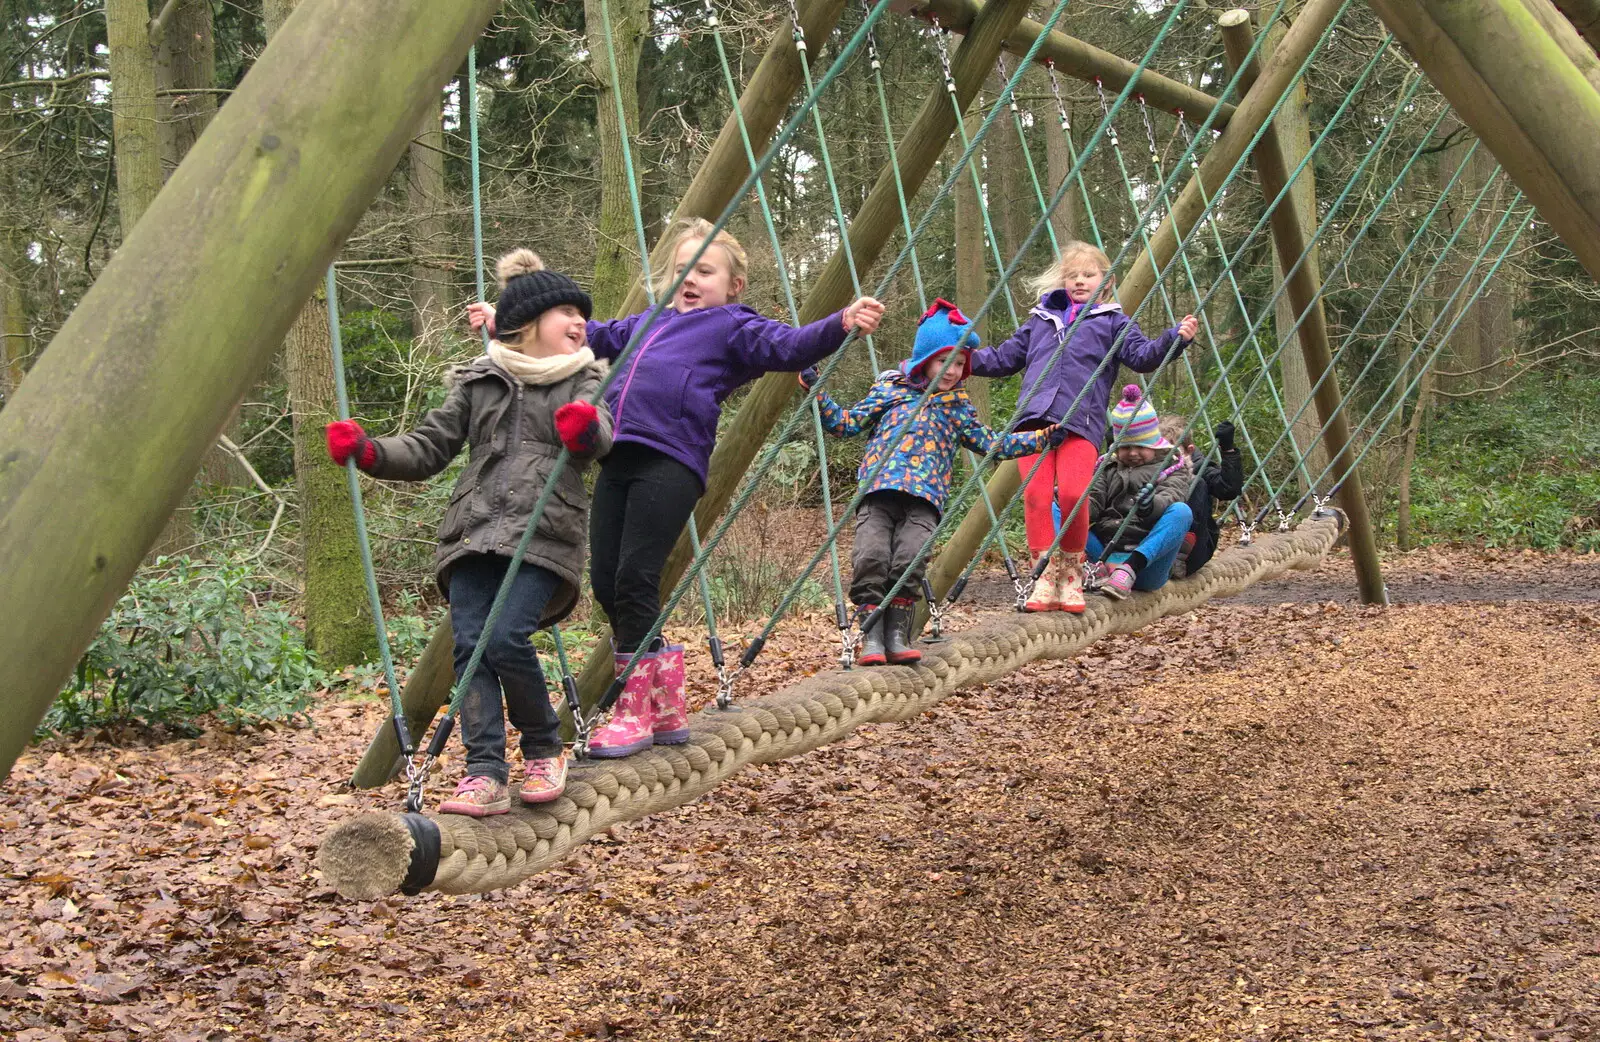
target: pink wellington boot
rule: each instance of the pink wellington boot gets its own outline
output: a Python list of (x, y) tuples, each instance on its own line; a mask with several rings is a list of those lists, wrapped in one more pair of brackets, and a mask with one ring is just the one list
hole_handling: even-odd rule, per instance
[[(589, 749), (590, 755), (599, 758), (620, 758), (649, 748), (654, 744), (652, 684), (656, 654), (642, 655), (613, 706), (607, 723), (593, 734)], [(621, 676), (631, 658), (631, 654), (619, 653), (614, 656), (615, 675)]]
[(673, 745), (687, 742), (690, 735), (687, 718), (686, 703), (684, 653), (682, 645), (666, 645), (656, 654), (652, 674), (653, 737), (655, 744)]

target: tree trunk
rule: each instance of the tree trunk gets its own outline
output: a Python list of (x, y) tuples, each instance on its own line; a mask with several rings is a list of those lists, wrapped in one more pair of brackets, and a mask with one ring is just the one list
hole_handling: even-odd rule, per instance
[[(1514, 333), (1513, 315), (1518, 289), (1517, 283), (1507, 266), (1498, 277), (1490, 280), (1476, 304), (1478, 356), (1471, 364), (1479, 370), (1475, 375), (1475, 386), (1496, 386), (1500, 381), (1500, 360)], [(1503, 178), (1489, 194), (1476, 219), (1474, 241), (1480, 248), (1493, 233), (1506, 204), (1506, 184)], [(1495, 176), (1498, 164), (1486, 149), (1480, 148), (1472, 158), (1474, 180), (1481, 186), (1487, 178)]]
[[(376, 651), (376, 638), (366, 596), (354, 515), (344, 476), (326, 455), (324, 427), (337, 416), (328, 302), (320, 289), (305, 303), (284, 342), (283, 366), (292, 418), (295, 477), (299, 503), (303, 585), (302, 605), (308, 643), (326, 669), (367, 661)], [(269, 41), (292, 12), (299, 0), (264, 0), (263, 11)]]
[[(966, 314), (974, 314), (988, 293), (987, 267), (985, 261), (985, 236), (982, 211), (982, 202), (970, 175), (957, 178), (954, 190), (954, 218), (956, 295), (955, 302)], [(967, 382), (968, 392), (980, 417), (986, 424), (990, 420), (988, 380), (979, 379)], [(965, 122), (969, 138), (975, 133), (981, 121), (981, 112), (968, 116)], [(988, 323), (986, 315), (974, 328), (980, 342), (987, 342), (985, 331)]]
[(147, 0), (105, 0), (108, 45), (118, 206), (124, 240), (162, 187), (160, 111), (156, 92), (156, 54), (148, 30), (150, 15)]
[[(1005, 205), (994, 206), (989, 210), (1003, 264), (1010, 264), (1032, 226), (1032, 214), (1037, 212), (1037, 204), (1029, 204), (1034, 196), (1018, 135), (1018, 125), (1008, 110), (1000, 114), (987, 139), (989, 169), (987, 181), (991, 198), (1005, 201)], [(1014, 296), (1020, 304), (1026, 293), (1016, 293), (1028, 272), (1020, 269), (1011, 284)], [(1005, 84), (995, 75), (990, 81), (996, 97)]]
[[(611, 315), (624, 300), (641, 267), (632, 208), (629, 171), (623, 155), (624, 134), (637, 131), (639, 125), (637, 79), (642, 42), (647, 31), (650, 9), (649, 0), (617, 0), (607, 5), (611, 15), (609, 46), (607, 28), (598, 0), (585, 0), (586, 32), (592, 72), (597, 85), (596, 106), (601, 191), (594, 279), (591, 289), (596, 314)], [(618, 122), (619, 91), (622, 116), (626, 126)]]
[(7, 663), (6, 697), (0, 700), (0, 773), (8, 770), (193, 479), (203, 455), (288, 330), (301, 306), (402, 155), (412, 130), (499, 5), (489, 0), (448, 5), (425, 0), (342, 0), (310, 4), (291, 18), (69, 318), (0, 417), (0, 616), (0, 661)]
[(446, 335), (449, 328), (451, 303), (449, 268), (445, 263), (427, 258), (440, 253), (451, 240), (448, 215), (450, 208), (445, 189), (444, 142), (441, 119), (441, 104), (437, 101), (425, 112), (409, 151), (407, 175), (408, 203), (411, 219), (411, 253), (415, 259), (412, 266), (410, 294), (413, 335), (433, 357), (443, 357)]
[[(1070, 138), (1070, 128), (1059, 127), (1059, 114), (1048, 118), (1049, 125), (1045, 129), (1047, 178), (1046, 193), (1047, 202), (1058, 189), (1072, 168), (1074, 151)], [(1051, 221), (1058, 243), (1062, 245), (1084, 237), (1078, 228), (1081, 197), (1079, 187), (1075, 180), (1051, 215)]]
[(326, 669), (368, 661), (377, 651), (376, 635), (368, 605), (353, 509), (344, 473), (328, 459), (323, 428), (337, 417), (329, 314), (324, 293), (317, 292), (302, 310), (285, 340), (284, 365), (293, 424), (294, 468), (298, 495), (304, 580), (303, 607), (307, 642)]
[(165, 165), (169, 174), (188, 152), (217, 112), (215, 52), (210, 0), (178, 0), (166, 24), (161, 27), (157, 43), (157, 84), (165, 91), (174, 92), (158, 98)]
[[(1328, 459), (1319, 435), (1320, 424), (1316, 410), (1310, 406), (1311, 384), (1303, 354), (1291, 347), (1278, 353), (1282, 396), (1286, 411), (1291, 417), (1304, 407), (1293, 424), (1292, 437), (1297, 458), (1304, 459), (1311, 476), (1324, 471)], [(1303, 80), (1295, 84), (1274, 120), (1275, 130), (1291, 172), (1309, 151), (1311, 139), (1306, 94)], [(1289, 344), (1295, 337), (1296, 312), (1287, 292), (1280, 292), (1286, 270), (1296, 259), (1280, 257), (1274, 244), (1273, 291), (1279, 293), (1274, 313), (1278, 344)], [(1291, 188), (1290, 200), (1307, 242), (1316, 231), (1315, 179), (1312, 165), (1308, 163)], [(1269, 58), (1287, 31), (1282, 20), (1269, 31), (1261, 53)], [(1318, 248), (1314, 247), (1303, 263), (1315, 284), (1322, 284)]]
[(1435, 377), (1433, 366), (1424, 370), (1420, 382), (1418, 395), (1405, 435), (1403, 463), (1399, 478), (1396, 539), (1400, 550), (1407, 551), (1414, 548), (1414, 534), (1412, 530), (1412, 473), (1421, 426), (1428, 407)]
[[(30, 352), (31, 342), (25, 295), (27, 264), (25, 249), (26, 233), (23, 227), (12, 157), (0, 150), (0, 405), (7, 403), (22, 380), (25, 360)], [(10, 140), (11, 104), (9, 98), (0, 98), (0, 142)]]

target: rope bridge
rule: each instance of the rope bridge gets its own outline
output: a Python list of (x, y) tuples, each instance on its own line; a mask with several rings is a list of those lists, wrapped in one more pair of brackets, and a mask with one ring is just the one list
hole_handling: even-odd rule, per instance
[(586, 761), (572, 771), (565, 797), (544, 807), (515, 806), (510, 814), (480, 819), (455, 815), (367, 814), (339, 826), (322, 843), (318, 861), (326, 882), (348, 899), (375, 899), (399, 891), (479, 892), (511, 886), (561, 861), (577, 846), (608, 827), (692, 802), (746, 766), (797, 756), (841, 739), (865, 723), (911, 719), (964, 687), (992, 682), (1035, 661), (1068, 658), (1104, 636), (1135, 631), (1163, 616), (1190, 610), (1292, 569), (1314, 567), (1336, 540), (1343, 520), (1332, 514), (1310, 518), (1291, 533), (1271, 535), (1221, 554), (1199, 574), (1121, 603), (1095, 597), (1083, 616), (1059, 613), (1000, 615), (927, 648), (919, 665), (820, 673), (772, 694), (749, 699), (736, 714), (710, 709), (690, 717), (691, 739), (683, 746), (663, 746), (620, 760)]
[[(773, 433), (754, 462), (717, 452), (708, 491), (688, 528), (688, 564), (663, 580), (670, 586), (652, 635), (660, 632), (684, 598), (700, 593), (719, 682), (718, 709), (732, 705), (738, 674), (756, 660), (825, 555), (829, 558), (842, 666), (775, 693), (742, 701), (743, 713), (708, 710), (693, 720), (691, 742), (605, 763), (584, 759), (588, 737), (638, 660), (614, 683), (586, 683), (610, 667), (603, 647), (581, 678), (573, 676), (557, 633), (564, 692), (580, 755), (566, 798), (487, 820), (420, 814), (422, 788), (482, 656), (479, 646), (452, 692), (414, 680), (402, 696), (384, 645), (392, 714), (356, 776), (363, 784), (379, 784), (403, 766), (411, 783), (407, 814), (360, 817), (333, 830), (319, 854), (326, 879), (345, 896), (369, 898), (403, 890), (481, 891), (507, 886), (556, 862), (598, 830), (697, 798), (745, 765), (795, 755), (835, 740), (866, 721), (906, 719), (965, 686), (992, 681), (1037, 659), (1067, 657), (1108, 633), (1124, 632), (1294, 568), (1313, 567), (1347, 526), (1369, 598), (1383, 595), (1357, 470), (1531, 222), (1517, 192), (1394, 377), (1374, 395), (1354, 440), (1335, 370), (1357, 350), (1371, 350), (1355, 381), (1360, 387), (1500, 178), (1489, 176), (1441, 248), (1433, 227), (1477, 147), (1469, 148), (1354, 325), (1334, 347), (1322, 300), (1426, 154), (1445, 108), (1381, 189), (1377, 180), (1403, 113), (1420, 102), (1423, 81), (1383, 35), (1310, 146), (1290, 157), (1274, 122), (1313, 62), (1333, 40), (1359, 47), (1364, 37), (1342, 25), (1352, 0), (1310, 0), (1263, 63), (1262, 45), (1286, 17), (1280, 0), (1253, 34), (1247, 19), (1221, 18), (1230, 71), (1215, 100), (1174, 82), (1149, 70), (1190, 1), (1171, 4), (1137, 63), (1090, 55), (1100, 120), (1082, 142), (1074, 140), (1057, 73), (1085, 75), (1055, 58), (1088, 47), (1057, 31), (1068, 5), (1060, 0), (1044, 22), (1019, 33), (1026, 0), (911, 5), (929, 19), (941, 76), (896, 148), (875, 29), (892, 2), (861, 0), (859, 21), (818, 76), (812, 56), (841, 16), (842, 0), (795, 3), (751, 85), (772, 61), (804, 95), (780, 126), (747, 118), (710, 0), (705, 14), (733, 105), (722, 152), (715, 147), (689, 195), (723, 200), (712, 224), (720, 231), (746, 199), (753, 199), (772, 248), (790, 320), (807, 321), (837, 293), (862, 294), (891, 235), (901, 240), (871, 292), (888, 296), (907, 270), (924, 308), (929, 296), (918, 248), (960, 178), (975, 187), (997, 278), (973, 316), (974, 326), (1001, 304), (1013, 324), (1021, 316), (1008, 284), (1038, 242), (1060, 246), (1050, 220), (1068, 196), (1080, 197), (1093, 237), (1111, 256), (1125, 310), (1134, 315), (1154, 295), (1168, 324), (1186, 309), (1198, 315), (1211, 350), (1168, 355), (1149, 379), (1157, 382), (1179, 357), (1192, 430), (1206, 436), (1213, 406), (1238, 423), (1253, 467), (1245, 484), (1261, 497), (1232, 505), (1242, 537), (1197, 574), (1118, 604), (1094, 598), (1085, 615), (1001, 615), (927, 649), (919, 666), (849, 671), (857, 624), (845, 604), (836, 541), (861, 499), (857, 492), (835, 516), (825, 441), (814, 396), (793, 405), (793, 378), (779, 373), (757, 386), (733, 421)], [(819, 460), (828, 533), (731, 669), (718, 636), (706, 566), (789, 442), (809, 424)], [(1021, 600), (1049, 558), (1019, 574), (1004, 538), (1025, 480), (1009, 462), (992, 471), (992, 454), (976, 458), (919, 561), (938, 550), (923, 591), (936, 623), (995, 544)], [(835, 254), (800, 308), (763, 177), (807, 123), (816, 132), (815, 164), (828, 184)], [(852, 220), (845, 217), (818, 100), (863, 53), (873, 82), (890, 161)], [(1381, 72), (1396, 77), (1403, 83), (1390, 116), (1313, 228), (1303, 228), (1290, 191)], [(1033, 199), (999, 201), (1032, 208), (1032, 227), (1007, 261), (989, 218), (979, 150), (1006, 112), (1023, 145)], [(1071, 166), (1054, 186), (1035, 169), (1015, 91), (1033, 65), (1046, 67)], [(1094, 213), (1085, 170), (1092, 157), (1112, 156), (1131, 220), (1120, 242)], [(1417, 249), (1437, 250), (1375, 349), (1360, 334)], [(1278, 252), (1284, 272), (1270, 298), (1251, 307), (1237, 269), (1267, 247)], [(1253, 165), (1265, 204), (1247, 234), (1229, 243), (1218, 217), (1245, 196), (1238, 181)], [(1314, 383), (1294, 412), (1272, 373), (1284, 350), (1299, 345)], [(474, 223), (480, 297), (484, 270), (478, 200), (476, 66), (468, 62)], [(1316, 473), (1290, 431), (1314, 401), (1328, 462)], [(1243, 422), (1243, 410), (1264, 392), (1282, 429), (1263, 450)], [(643, 278), (648, 313), (611, 372), (620, 372), (678, 287), (659, 293)], [(1116, 126), (1133, 106), (1150, 168), (1126, 163)], [(970, 135), (962, 119), (981, 81), (997, 66), (1001, 86)], [(624, 119), (623, 152), (641, 261), (650, 255)], [(924, 180), (936, 160), (939, 146), (954, 136), (959, 154), (918, 214)], [(1234, 306), (1247, 327), (1234, 343), (1219, 342), (1208, 310), (1216, 304)], [(1315, 277), (1314, 251), (1342, 229), (1346, 247), (1324, 277)], [(1163, 160), (1151, 102), (1172, 110), (1174, 161)], [(1262, 335), (1282, 296), (1292, 305), (1293, 327), (1274, 341)], [(567, 459), (564, 450), (514, 557), (519, 560)], [(421, 757), (414, 738), (443, 704), (448, 710)], [(822, 365), (816, 386), (827, 386), (856, 338)], [(952, 56), (939, 17), (957, 20), (965, 36)], [(491, 633), (516, 569), (514, 564), (482, 630)], [(331, 268), (328, 294), (337, 347), (336, 294)], [(369, 554), (369, 595), (384, 632)], [(736, 188), (706, 191), (716, 171)], [(879, 370), (878, 348), (864, 341), (872, 372)], [(915, 566), (896, 579), (885, 605), (901, 590)], [(1254, 534), (1272, 512), (1277, 531)], [(1114, 347), (1088, 384), (1115, 361)], [(1019, 58), (1008, 72), (1002, 47)], [(612, 85), (618, 71), (607, 39)]]

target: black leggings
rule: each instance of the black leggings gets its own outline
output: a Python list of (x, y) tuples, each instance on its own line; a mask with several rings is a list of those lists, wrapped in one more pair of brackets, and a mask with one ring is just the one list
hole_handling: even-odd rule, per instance
[(592, 499), (590, 535), (591, 581), (595, 598), (610, 619), (618, 652), (630, 653), (636, 650), (653, 628), (660, 609), (660, 586), (663, 567), (702, 492), (698, 476), (685, 465), (658, 451), (639, 444), (626, 442), (617, 444), (601, 464)]

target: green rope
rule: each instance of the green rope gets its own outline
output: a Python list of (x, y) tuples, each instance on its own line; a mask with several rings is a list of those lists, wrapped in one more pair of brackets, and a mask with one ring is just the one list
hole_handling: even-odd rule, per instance
[[(1484, 182), (1465, 215), (1455, 226), (1444, 245), (1436, 250), (1433, 260), (1421, 278), (1417, 280), (1395, 320), (1370, 353), (1368, 360), (1352, 382), (1358, 386), (1375, 366), (1387, 346), (1466, 228), (1471, 216), (1481, 208), (1498, 179), (1490, 176)], [(1356, 342), (1356, 334), (1389, 283), (1388, 279), (1374, 294), (1362, 317), (1347, 335), (1339, 352), (1340, 356)], [(1317, 390), (1333, 371), (1331, 364), (1314, 385), (1307, 401), (1296, 412), (1294, 419), (1298, 420), (1310, 403)], [(1346, 402), (1342, 402), (1326, 420), (1318, 434), (1325, 433), (1342, 411)], [(1463, 160), (1462, 169), (1467, 165), (1479, 142), (1475, 142)], [(1490, 246), (1486, 241), (1478, 256), (1480, 262)], [(1448, 197), (1449, 187), (1441, 195), (1441, 202)], [(1463, 286), (1471, 273), (1462, 279)]]
[[(356, 459), (353, 454), (346, 460), (345, 471), (370, 611), (374, 620), (380, 660), (390, 697), (391, 719), (402, 755), (409, 759), (413, 751), (413, 741), (407, 725), (395, 673), (369, 539)], [(325, 276), (326, 298), (335, 386), (338, 420), (348, 421), (351, 417), (343, 355), (335, 268), (330, 263)]]
[[(1198, 223), (1202, 222), (1225, 192), (1227, 187), (1243, 168), (1252, 150), (1272, 125), (1272, 120), (1290, 95), (1286, 89), (1276, 101), (1267, 118), (1257, 130), (1247, 148), (1242, 151), (1239, 159), (1224, 178), (1215, 199), (1207, 201)], [(1116, 356), (1117, 344), (1101, 362), (1069, 407), (1062, 421), (1075, 414), (1088, 390), (1099, 377), (1107, 364)], [(1119, 95), (1117, 103), (1101, 122), (1083, 155), (1091, 154), (1102, 133), (1106, 131), (1108, 124), (1126, 101), (1134, 81), (1130, 81)], [(992, 527), (982, 542), (977, 552), (952, 589), (956, 591), (962, 588), (987, 549), (994, 532)], [(1331, 37), (1331, 31), (1321, 37), (1291, 78), (1291, 85), (1305, 75), (1311, 64)], [(1008, 517), (1042, 461), (1037, 462), (1028, 475), (1024, 476), (1017, 492), (1009, 500), (1001, 512), (1002, 519)], [(1261, 46), (1267, 34), (1265, 30), (1255, 38), (1244, 61), (1240, 63), (1240, 69), (1248, 67), (1256, 52)], [(1080, 172), (1082, 164), (1082, 155), (1057, 190), (1056, 204), (1064, 193), (1073, 176)], [(1197, 135), (1187, 146), (1174, 167), (1174, 172), (1190, 159), (1201, 135)], [(1237, 70), (1224, 89), (1220, 100), (1226, 102), (1238, 84), (1240, 74)], [(1187, 246), (1188, 240), (1197, 230), (1192, 226), (1189, 232), (1178, 237), (1176, 252), (1181, 253)], [(1077, 510), (1084, 508), (1087, 497), (1083, 497), (1063, 521), (1062, 529), (1069, 525)], [(1134, 241), (1131, 236), (1125, 242), (1112, 262), (1113, 270)], [(1212, 109), (1200, 129), (1202, 136), (1216, 118), (1219, 106)], [(1267, 215), (1272, 211), (1270, 206), (1248, 238), (1247, 243), (1267, 224)], [(1265, 27), (1270, 27), (1282, 12), (1284, 5), (1280, 2), (1274, 10)], [(1347, 1), (1335, 15), (1334, 25), (1340, 20), (1351, 5)], [(1140, 221), (1147, 220), (1153, 211), (1153, 206), (1138, 217)], [(1160, 372), (1171, 357), (1170, 353), (1157, 367), (1156, 373)], [(1158, 270), (1155, 281), (1160, 282), (1166, 275)], [(1290, 185), (1298, 175), (1299, 166), (1289, 180)], [(1306, 155), (1302, 163), (1309, 162), (1314, 150)], [(1197, 307), (1204, 307), (1205, 301), (1197, 302)], [(1170, 190), (1170, 184), (1166, 184), (1162, 190)], [(1287, 187), (1280, 195), (1280, 200), (1287, 191)], [(1042, 557), (1039, 567), (1045, 562)], [(1066, 335), (1070, 337), (1072, 329)]]
[[(1357, 336), (1385, 291), (1397, 276), (1401, 267), (1424, 238), (1443, 209), (1454, 187), (1467, 168), (1467, 163), (1480, 145), (1476, 141), (1469, 148), (1432, 207), (1399, 255), (1389, 272), (1372, 295), (1367, 305), (1334, 355), (1329, 368), (1324, 372), (1291, 418), (1290, 423), (1269, 448), (1267, 454), (1269, 460), (1292, 431), (1292, 424), (1298, 421), (1313, 400), (1316, 390), (1334, 369), (1337, 363), (1355, 344)], [(1364, 224), (1362, 230), (1352, 237), (1350, 246), (1334, 270), (1325, 276), (1313, 304), (1324, 296), (1334, 274), (1342, 270), (1354, 254), (1355, 247), (1364, 240), (1365, 232), (1375, 220), (1379, 210), (1375, 208), (1374, 212)], [(1408, 173), (1413, 162), (1420, 156), (1428, 138), (1425, 137), (1382, 201), (1385, 205)], [(1297, 319), (1285, 341), (1296, 335), (1310, 309)], [(1285, 287), (1290, 276), (1286, 274), (1284, 282)]]
[[(947, 179), (941, 197), (948, 190), (995, 119), (1000, 108), (1010, 96), (1026, 68), (1064, 10), (1064, 1), (1058, 5), (1048, 24), (1042, 28), (1029, 52), (1019, 65), (1017, 73), (1007, 82), (999, 97), (980, 127), (977, 135), (969, 145)], [(1010, 263), (1002, 270), (1000, 279), (976, 314), (974, 321), (983, 316), (1003, 291), (1006, 281), (1040, 234), (1042, 224), (1048, 223), (1049, 215), (1048, 211), (1036, 222)], [(1135, 73), (1119, 96), (1117, 106), (1118, 110), (1126, 102), (1138, 77), (1153, 58), (1160, 45), (1175, 26), (1179, 16), (1186, 5), (1186, 0), (1178, 0), (1138, 66)], [(786, 592), (779, 609), (769, 621), (753, 646), (758, 648), (768, 638), (785, 612), (795, 599), (802, 584), (820, 559), (822, 553), (820, 549), (813, 556), (799, 577), (794, 581)], [(920, 549), (911, 567), (901, 574), (884, 598), (885, 603), (891, 600), (903, 585), (907, 576), (935, 545), (939, 532), (949, 523), (951, 515), (947, 514), (936, 528), (934, 536)], [(1068, 175), (1057, 191), (1050, 207), (1050, 212), (1059, 204), (1076, 169)], [(1103, 120), (1097, 129), (1087, 152), (1091, 152), (1106, 129), (1107, 121)], [(862, 484), (867, 487), (889, 460), (885, 457)], [(1061, 354), (1058, 350), (1039, 380), (1046, 378)], [(833, 526), (826, 538), (830, 540), (836, 539), (842, 527), (842, 522)], [(896, 443), (910, 425), (909, 419), (892, 438), (890, 443)], [(1006, 428), (1006, 434), (1013, 429), (1018, 418), (1015, 414)], [(993, 458), (998, 442), (985, 457), (986, 462)], [(976, 471), (968, 480), (969, 485), (980, 475)], [(1074, 407), (1081, 401), (1084, 392), (1080, 392)], [(930, 382), (930, 390), (938, 384), (936, 379)], [(992, 526), (988, 535), (992, 536), (998, 526)], [(946, 361), (947, 366), (954, 357), (953, 351)], [(859, 492), (851, 508), (862, 496)], [(1115, 348), (1107, 357), (1114, 356)]]
[[(1532, 224), (1532, 213), (1523, 217), (1496, 259), (1465, 304), (1456, 309), (1451, 325), (1439, 339), (1433, 351), (1395, 401), (1389, 412), (1369, 438), (1348, 470), (1354, 472), (1423, 378), (1436, 362), (1459, 324), (1490, 284), (1512, 249)], [(1418, 346), (1362, 420), (1360, 427), (1366, 427), (1377, 408), (1387, 397), (1395, 382), (1406, 372), (1445, 314), (1450, 312), (1453, 304), (1473, 272), (1479, 268), (1491, 245), (1511, 218), (1513, 209), (1524, 197), (1519, 189), (1514, 194), (1505, 213), (1456, 288), (1436, 315)], [(1318, 478), (1320, 482), (1331, 470), (1334, 464), (1331, 459)]]
[[(792, 324), (799, 325), (800, 317), (781, 241), (762, 179), (756, 181), (757, 202), (774, 255), (775, 266)], [(712, 0), (705, 0), (708, 24), (712, 29), (725, 84), (732, 102), (732, 111), (748, 162), (753, 165), (755, 160), (751, 139), (739, 102), (739, 97)], [(820, 411), (813, 402), (813, 415), (821, 488), (825, 509), (831, 519), (831, 478)], [(824, 168), (833, 194), (838, 228), (852, 282), (859, 297), (860, 287), (849, 245), (848, 230), (844, 223), (830, 164)], [(843, 590), (841, 564), (836, 546), (830, 546), (830, 561), (835, 591), (835, 613), (841, 630), (848, 628)], [(791, 23), (797, 54), (802, 64), (808, 95), (814, 92), (803, 32), (797, 9), (791, 7)], [(874, 373), (877, 369), (877, 359), (872, 340), (869, 336), (866, 341)], [(819, 140), (825, 139), (817, 108), (812, 107)], [(642, 214), (635, 213), (641, 233), (643, 228)]]
[[(803, 403), (791, 413), (753, 470), (749, 471), (715, 531), (669, 597), (655, 625), (656, 631), (678, 602), (709, 554), (713, 552), (752, 496), (760, 477), (775, 463), (778, 450), (791, 436), (810, 404)], [(993, 125), (999, 110), (998, 102), (980, 126), (976, 135), (945, 180), (913, 230), (912, 236), (881, 278), (880, 289), (889, 285), (950, 191), (961, 170)], [(800, 588), (826, 550), (820, 547), (802, 575), (786, 592), (768, 627), (747, 647), (741, 659), (741, 669), (749, 667), (764, 646), (774, 626), (792, 604)], [(1029, 52), (1029, 61), (1064, 11), (1067, 0), (1060, 0), (1048, 24)], [(815, 387), (821, 387), (842, 359), (842, 348), (822, 365)], [(1162, 41), (1176, 23), (1176, 13), (1186, 6), (1187, 0), (1179, 0), (1157, 39)], [(845, 522), (843, 518), (832, 525), (824, 544), (835, 541)], [(890, 439), (896, 443), (908, 431), (915, 418), (915, 412)], [(862, 487), (868, 486), (888, 461), (886, 456), (862, 482)], [(917, 405), (920, 411), (938, 383), (935, 377)], [(849, 518), (863, 495), (859, 490), (843, 516)], [(982, 315), (997, 297), (998, 289), (992, 291), (978, 314)], [(1020, 73), (1002, 92), (1001, 103), (1013, 90)], [(940, 373), (956, 358), (953, 351), (946, 358)], [(1154, 55), (1154, 46), (1140, 66), (1141, 70)], [(1029, 245), (1037, 233), (1037, 227), (1029, 237)], [(609, 699), (598, 708), (609, 708)]]

